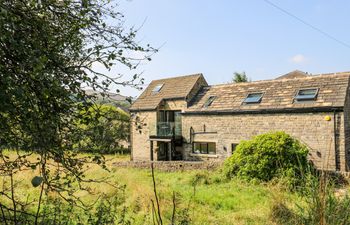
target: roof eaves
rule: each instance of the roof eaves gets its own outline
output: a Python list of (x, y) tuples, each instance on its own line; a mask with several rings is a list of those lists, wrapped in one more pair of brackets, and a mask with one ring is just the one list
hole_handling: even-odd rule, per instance
[(156, 111), (157, 107), (155, 108), (130, 108), (129, 110), (130, 112), (134, 112), (149, 111)]
[(276, 109), (278, 108), (271, 109), (267, 109), (245, 110), (217, 110), (195, 111), (188, 111), (182, 112), (182, 114), (187, 115), (218, 115), (216, 114), (224, 115), (245, 114), (266, 114), (287, 113), (300, 113), (321, 112), (339, 112), (344, 110), (344, 106), (322, 106), (324, 107), (320, 107), (298, 108), (284, 108)]

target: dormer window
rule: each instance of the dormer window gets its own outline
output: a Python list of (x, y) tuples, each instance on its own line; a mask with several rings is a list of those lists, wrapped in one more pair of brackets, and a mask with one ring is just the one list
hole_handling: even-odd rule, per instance
[(205, 108), (210, 106), (216, 98), (216, 96), (209, 96), (205, 103), (204, 103), (203, 107)]
[(163, 84), (159, 84), (157, 85), (156, 85), (152, 91), (153, 94), (159, 93), (163, 86)]
[(252, 93), (248, 94), (244, 101), (243, 102), (243, 103), (250, 104), (256, 103), (260, 103), (262, 99), (263, 93)]
[(316, 100), (318, 92), (318, 89), (316, 88), (310, 88), (306, 89), (299, 89), (295, 97), (295, 100), (298, 101), (312, 101)]

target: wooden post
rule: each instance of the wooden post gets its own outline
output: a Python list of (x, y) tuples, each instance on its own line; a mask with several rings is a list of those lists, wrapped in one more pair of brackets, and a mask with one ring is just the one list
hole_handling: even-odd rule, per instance
[(153, 142), (154, 141), (150, 140), (150, 160), (153, 161)]

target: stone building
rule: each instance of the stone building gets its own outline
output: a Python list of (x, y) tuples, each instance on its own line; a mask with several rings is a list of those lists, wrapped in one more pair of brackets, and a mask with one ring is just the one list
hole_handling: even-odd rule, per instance
[(230, 156), (239, 142), (270, 131), (282, 130), (296, 138), (309, 147), (310, 151), (309, 157), (319, 169), (349, 171), (350, 135), (350, 99), (349, 84), (350, 72), (310, 75), (297, 70), (276, 79), (243, 83), (238, 83), (215, 85), (208, 85), (202, 74), (183, 76), (152, 81), (148, 87), (135, 102), (130, 109), (132, 114), (131, 125), (131, 135), (132, 159), (137, 161), (158, 160), (222, 160)]

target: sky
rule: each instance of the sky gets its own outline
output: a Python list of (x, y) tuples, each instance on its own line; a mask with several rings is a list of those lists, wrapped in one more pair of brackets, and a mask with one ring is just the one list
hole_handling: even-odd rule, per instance
[[(350, 0), (268, 0), (321, 31), (315, 30), (296, 19), (277, 9), (263, 0), (219, 0), (215, 1), (211, 0), (119, 0), (119, 10), (125, 15), (126, 25), (138, 27), (142, 25), (138, 38), (141, 44), (149, 43), (154, 47), (160, 47), (159, 52), (154, 55), (151, 62), (141, 64), (138, 71), (143, 71), (142, 76), (145, 80), (144, 88), (151, 80), (197, 73), (202, 73), (210, 85), (226, 83), (232, 79), (234, 72), (245, 72), (253, 81), (271, 79), (297, 69), (313, 74), (350, 71)], [(121, 88), (121, 94), (135, 97), (142, 92), (131, 88)], [(338, 41), (326, 36), (322, 32), (329, 34)], [(126, 74), (134, 73), (126, 70)], [(116, 73), (115, 69), (109, 73)]]

